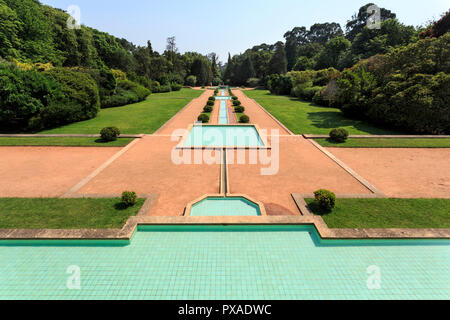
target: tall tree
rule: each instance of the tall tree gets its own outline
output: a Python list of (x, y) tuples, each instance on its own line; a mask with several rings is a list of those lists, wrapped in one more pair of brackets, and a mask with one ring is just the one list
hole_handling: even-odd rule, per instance
[(319, 55), (317, 59), (317, 63), (316, 68), (319, 69), (329, 68), (330, 67), (339, 68), (339, 61), (342, 55), (346, 50), (350, 48), (351, 44), (349, 40), (347, 40), (344, 36), (340, 36), (332, 39), (325, 44), (324, 48)]
[(286, 32), (284, 35), (286, 42), (285, 46), (287, 62), (287, 67), (288, 71), (292, 70), (297, 60), (298, 56), (298, 48), (302, 45), (308, 42), (308, 30), (304, 27), (296, 27), (290, 31)]
[(216, 53), (212, 52), (207, 55), (207, 57), (211, 64), (211, 68), (213, 75), (214, 78), (220, 78), (221, 74), (217, 63), (219, 58)]
[[(359, 11), (352, 16), (351, 20), (347, 21), (346, 28), (346, 37), (351, 41), (355, 40), (356, 35), (360, 33), (367, 24), (369, 17), (374, 13), (369, 13), (368, 10), (369, 7), (375, 5), (374, 3), (369, 3), (360, 8)], [(380, 8), (380, 17), (382, 22), (388, 19), (396, 19), (396, 14), (385, 8)]]
[(318, 23), (311, 26), (308, 34), (308, 38), (309, 42), (315, 42), (319, 43), (324, 44), (332, 39), (332, 38), (343, 35), (343, 32), (339, 23), (331, 22), (333, 23)]
[(275, 44), (275, 51), (269, 64), (269, 74), (283, 74), (287, 72), (287, 62), (285, 50), (283, 42), (280, 41)]
[(230, 83), (233, 77), (233, 73), (234, 67), (233, 62), (231, 56), (231, 55), (229, 52), (228, 59), (227, 65), (226, 65), (224, 74), (223, 79), (225, 82), (226, 83)]

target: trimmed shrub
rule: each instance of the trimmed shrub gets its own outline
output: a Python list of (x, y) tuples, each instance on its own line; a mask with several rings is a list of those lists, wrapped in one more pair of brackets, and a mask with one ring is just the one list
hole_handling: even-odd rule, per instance
[(336, 107), (339, 105), (338, 102), (338, 95), (339, 87), (338, 87), (336, 79), (333, 79), (322, 90), (317, 92), (316, 93), (313, 98), (313, 102), (316, 104), (327, 107)]
[(322, 189), (319, 190), (315, 192), (314, 193), (316, 202), (322, 210), (326, 211), (330, 211), (335, 207), (336, 197), (334, 193), (328, 190)]
[(213, 109), (211, 106), (205, 106), (203, 110), (203, 112), (207, 113), (211, 113)]
[(122, 203), (126, 206), (129, 207), (134, 206), (137, 202), (137, 196), (136, 192), (126, 191), (125, 190), (122, 194), (121, 199)]
[(153, 93), (167, 93), (172, 91), (171, 85), (160, 85), (159, 87), (155, 87)]
[(242, 115), (240, 118), (239, 122), (242, 123), (248, 123), (250, 122), (250, 118), (246, 115)]
[(329, 133), (331, 141), (339, 143), (342, 143), (346, 141), (348, 137), (349, 134), (348, 131), (342, 128), (336, 128), (338, 129), (334, 129)]
[(290, 75), (289, 74), (285, 75), (274, 74), (270, 75), (266, 78), (266, 88), (273, 94), (282, 95), (286, 95), (290, 94), (293, 86), (292, 80)]
[(152, 92), (148, 89), (143, 86), (129, 80), (117, 80), (117, 86), (116, 91), (113, 95), (104, 97), (102, 101), (102, 108), (108, 108), (121, 106), (134, 103), (145, 100), (146, 97)]
[(242, 103), (238, 100), (233, 100), (233, 106), (240, 106), (241, 104)]
[[(39, 117), (39, 114), (47, 107), (51, 100), (56, 99), (61, 99), (63, 96), (59, 84), (55, 81), (33, 70), (22, 70), (12, 65), (4, 65), (0, 63), (0, 132), (18, 132), (29, 129), (30, 125), (30, 120), (34, 117)], [(36, 127), (41, 126), (40, 117)]]
[(182, 85), (177, 83), (172, 83), (171, 86), (171, 90), (174, 91), (180, 91), (182, 89)]
[(217, 99), (213, 96), (211, 96), (207, 99), (210, 101), (211, 101), (215, 102), (216, 100)]
[(316, 93), (321, 91), (324, 88), (319, 86), (313, 87), (304, 87), (300, 85), (297, 86), (292, 89), (292, 95), (301, 99), (308, 101), (312, 101), (312, 100)]
[(207, 106), (214, 106), (215, 102), (210, 100), (207, 102)]
[(107, 141), (113, 141), (117, 140), (118, 136), (120, 135), (120, 131), (118, 128), (114, 127), (106, 127), (102, 129), (100, 133), (102, 140)]
[(55, 127), (71, 123), (94, 118), (97, 114), (100, 108), (100, 100), (98, 86), (90, 75), (85, 73), (79, 72), (64, 68), (54, 68), (43, 73), (44, 75), (50, 77), (59, 84), (62, 92), (62, 96), (56, 99), (52, 99), (49, 103), (47, 107), (42, 110), (41, 113), (30, 119), (30, 129), (37, 130), (44, 128)]
[(261, 79), (257, 78), (249, 78), (247, 81), (247, 86), (251, 88), (254, 88), (260, 85), (261, 81)]
[(200, 114), (198, 118), (198, 121), (204, 123), (208, 123), (210, 119), (208, 115), (206, 114)]
[(238, 100), (238, 97), (236, 96), (232, 96), (232, 100)]
[(186, 85), (191, 87), (195, 87), (195, 86), (197, 82), (197, 77), (193, 75), (191, 75), (187, 77), (185, 83)]
[(245, 110), (246, 109), (242, 106), (238, 106), (234, 108), (236, 113), (243, 113)]

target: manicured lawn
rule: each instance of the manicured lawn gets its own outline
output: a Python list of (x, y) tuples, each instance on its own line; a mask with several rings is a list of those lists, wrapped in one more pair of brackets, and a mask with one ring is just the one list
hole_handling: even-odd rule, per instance
[(0, 137), (0, 146), (57, 146), (80, 147), (117, 147), (124, 146), (130, 143), (134, 138), (121, 138), (111, 142), (105, 142), (101, 139), (97, 138), (79, 137), (47, 137), (43, 138), (23, 137), (16, 137), (6, 138)]
[(346, 148), (450, 148), (450, 139), (407, 139), (393, 138), (389, 139), (377, 138), (371, 138), (367, 139), (363, 138), (349, 138), (346, 142), (340, 143), (333, 142), (326, 138), (320, 139), (313, 139), (316, 141), (323, 147)]
[(330, 147), (353, 148), (450, 148), (450, 139), (443, 138), (429, 139), (413, 139), (391, 138), (387, 139), (383, 138), (349, 138), (346, 142), (342, 143), (335, 143), (326, 138), (320, 139), (313, 139), (316, 141), (323, 147)]
[(199, 97), (203, 91), (184, 88), (180, 91), (156, 94), (151, 95), (144, 101), (138, 103), (120, 107), (106, 109), (102, 109), (99, 113), (96, 118), (41, 132), (47, 134), (98, 134), (102, 128), (110, 126), (115, 126), (119, 128), (122, 134), (149, 134), (153, 133), (158, 129), (194, 98)]
[(450, 228), (450, 199), (336, 199), (336, 208), (330, 213), (323, 213), (315, 204), (314, 199), (305, 199), (311, 211), (322, 216), (327, 225), (331, 228)]
[(240, 118), (245, 114), (243, 113), (236, 113), (235, 111), (236, 117), (238, 122), (240, 122)]
[(122, 228), (130, 216), (137, 215), (145, 200), (140, 198), (135, 206), (127, 208), (122, 207), (120, 198), (104, 199), (64, 199), (48, 198), (44, 199), (32, 198), (25, 199), (13, 198), (0, 198), (0, 229), (101, 229)]
[(316, 106), (312, 103), (302, 101), (296, 98), (285, 96), (271, 95), (268, 90), (252, 90), (248, 91), (243, 91), (249, 98), (253, 98), (262, 106), (279, 120), (295, 134), (328, 134), (333, 128), (344, 128), (348, 130), (350, 134), (399, 134), (399, 133), (372, 126), (362, 121), (354, 120), (345, 117), (339, 109)]

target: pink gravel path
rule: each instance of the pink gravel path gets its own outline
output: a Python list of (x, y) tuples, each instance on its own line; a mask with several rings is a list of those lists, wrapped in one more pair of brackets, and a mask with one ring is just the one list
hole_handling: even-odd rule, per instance
[(57, 197), (61, 196), (77, 183), (83, 179), (108, 159), (120, 150), (120, 148), (114, 148), (104, 147), (97, 148), (61, 147), (0, 147), (0, 197)]
[(389, 197), (412, 198), (450, 198), (450, 149), (403, 149), (397, 148), (393, 149), (363, 148), (327, 148), (330, 152), (343, 161), (359, 174), (373, 184)]

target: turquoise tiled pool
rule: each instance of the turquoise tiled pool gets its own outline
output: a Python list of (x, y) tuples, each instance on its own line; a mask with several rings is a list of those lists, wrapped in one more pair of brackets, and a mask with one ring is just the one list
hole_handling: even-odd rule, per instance
[(219, 119), (219, 121), (218, 121), (220, 125), (224, 125), (228, 124), (228, 118), (227, 105), (225, 100), (221, 100), (223, 101), (220, 101)]
[(265, 146), (258, 132), (254, 126), (223, 126), (225, 125), (199, 126), (195, 125), (192, 129), (183, 146), (194, 147), (199, 147), (203, 146), (212, 147), (218, 147), (222, 146), (229, 147), (237, 146), (244, 147), (250, 147)]
[[(55, 242), (33, 246), (0, 246), (0, 299), (269, 299), (448, 299), (450, 295), (450, 241), (336, 241), (320, 242), (312, 227), (300, 226), (216, 226), (173, 226), (141, 226), (128, 246), (60, 246)], [(380, 269), (381, 289), (369, 290), (367, 286), (367, 268), (374, 265)], [(69, 290), (66, 285), (69, 276), (66, 272), (69, 266), (78, 266), (80, 270), (80, 290)]]
[(258, 205), (244, 198), (238, 197), (221, 198), (217, 197), (211, 197), (205, 199), (200, 202), (193, 205), (190, 214), (192, 216), (261, 216), (260, 210)]

